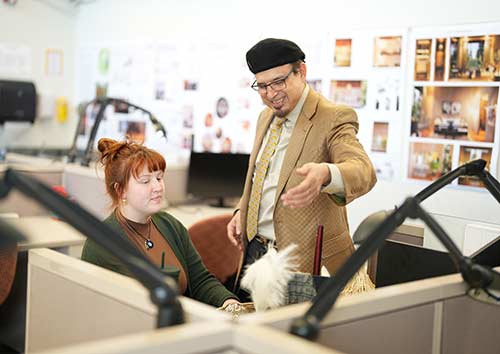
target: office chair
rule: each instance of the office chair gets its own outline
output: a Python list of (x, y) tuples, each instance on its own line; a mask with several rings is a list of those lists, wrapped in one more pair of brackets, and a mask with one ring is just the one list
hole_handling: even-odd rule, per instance
[(17, 245), (8, 248), (0, 249), (0, 306), (5, 301), (9, 294), (12, 286), (16, 271), (17, 257), (18, 250), (17, 249)]
[(241, 251), (236, 247), (231, 244), (227, 236), (227, 225), (232, 218), (232, 214), (225, 214), (204, 219), (197, 222), (188, 229), (189, 234), (194, 245), (198, 251), (201, 257), (203, 262), (209, 271), (222, 283), (229, 289), (231, 289), (238, 267), (241, 255)]

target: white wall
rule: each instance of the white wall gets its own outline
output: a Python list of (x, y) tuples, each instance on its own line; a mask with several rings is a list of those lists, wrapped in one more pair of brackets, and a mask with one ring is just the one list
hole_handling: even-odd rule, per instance
[[(346, 32), (353, 29), (401, 28), (489, 22), (500, 22), (500, 1), (478, 0), (472, 3), (461, 0), (444, 0), (439, 2), (428, 0), (405, 2), (393, 0), (372, 1), (368, 0), (332, 1), (283, 1), (255, 0), (250, 2), (241, 0), (145, 0), (141, 1), (123, 0), (98, 0), (80, 6), (76, 17), (58, 12), (38, 1), (20, 0), (18, 6), (10, 9), (1, 4), (0, 21), (0, 41), (18, 41), (27, 43), (34, 48), (33, 58), (40, 57), (44, 48), (48, 46), (63, 47), (67, 64), (72, 61), (73, 37), (77, 45), (144, 40), (179, 39), (199, 43), (214, 38), (229, 43), (243, 56), (246, 50), (261, 38), (274, 36), (287, 37), (300, 43), (315, 38), (328, 39), (328, 34), (337, 31)], [(477, 220), (490, 223), (500, 224), (500, 207), (487, 192), (453, 189), (447, 189), (425, 202), (424, 206), (434, 213), (453, 216), (450, 220)], [(401, 203), (406, 196), (414, 194), (423, 188), (424, 184), (379, 181), (373, 191), (349, 205), (349, 214), (352, 230), (369, 213), (384, 208), (389, 208)], [(71, 96), (73, 92), (72, 79), (74, 73), (68, 71), (61, 82), (44, 78), (41, 65), (34, 62), (34, 78), (39, 88)], [(53, 128), (53, 134), (58, 138), (49, 138), (59, 144), (67, 143), (73, 134), (59, 135), (72, 129), (60, 129)], [(38, 142), (42, 141), (48, 146), (50, 142), (33, 131), (14, 137), (14, 141), (23, 140), (27, 136)]]
[[(91, 44), (110, 41), (123, 41), (147, 39), (183, 39), (191, 41), (204, 41), (209, 38), (217, 38), (234, 44), (235, 50), (241, 50), (241, 55), (260, 38), (275, 36), (287, 37), (299, 42), (315, 37), (322, 38), (336, 31), (346, 32), (350, 29), (399, 28), (490, 22), (500, 22), (500, 1), (477, 0), (472, 7), (470, 2), (455, 0), (434, 1), (426, 0), (407, 2), (392, 0), (372, 1), (368, 0), (332, 1), (272, 1), (256, 0), (252, 1), (214, 0), (208, 2), (201, 0), (152, 0), (139, 2), (130, 0), (102, 0), (81, 7), (77, 22), (77, 40), (79, 44)], [(448, 215), (458, 219), (475, 220), (500, 224), (500, 206), (487, 192), (452, 189), (448, 189), (425, 201), (424, 206), (434, 213)], [(365, 216), (374, 211), (400, 204), (405, 197), (417, 193), (425, 184), (379, 181), (373, 191), (349, 205), (349, 216), (353, 230)]]
[[(25, 75), (1, 76), (0, 79), (27, 80), (34, 81), (38, 94), (49, 99), (50, 104), (55, 104), (49, 97), (66, 97), (69, 102), (69, 119), (63, 123), (57, 122), (55, 118), (37, 119), (32, 126), (26, 123), (6, 123), (5, 128), (5, 137), (8, 147), (45, 148), (66, 148), (70, 146), (73, 136), (76, 121), (73, 113), (74, 73), (74, 48), (76, 8), (67, 1), (57, 0), (48, 1), (21, 0), (14, 6), (10, 6), (0, 3), (0, 44), (15, 45), (22, 45), (28, 47), (31, 53), (31, 71)], [(45, 49), (55, 49), (63, 51), (63, 76), (48, 76), (45, 72)]]

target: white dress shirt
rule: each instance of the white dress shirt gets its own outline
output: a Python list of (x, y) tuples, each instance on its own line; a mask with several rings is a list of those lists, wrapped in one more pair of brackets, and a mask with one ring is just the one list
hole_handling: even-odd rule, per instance
[[(274, 153), (270, 160), (267, 173), (264, 181), (259, 210), (258, 226), (257, 233), (261, 236), (271, 240), (275, 240), (275, 235), (273, 223), (274, 205), (275, 196), (281, 168), (290, 139), (296, 122), (299, 116), (310, 89), (308, 85), (306, 85), (298, 102), (294, 108), (286, 117), (287, 118), (283, 125), (278, 144)], [(326, 163), (330, 170), (331, 179), (330, 183), (322, 188), (321, 192), (337, 195), (343, 197), (345, 193), (343, 179), (337, 166), (332, 163)], [(263, 151), (269, 137), (269, 129), (264, 139), (265, 143), (261, 145), (256, 162), (260, 161)], [(254, 178), (256, 172), (254, 168)]]

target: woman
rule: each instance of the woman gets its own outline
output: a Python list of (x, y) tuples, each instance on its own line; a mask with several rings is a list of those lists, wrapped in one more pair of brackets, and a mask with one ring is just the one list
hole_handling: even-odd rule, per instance
[[(100, 160), (105, 170), (105, 180), (107, 191), (111, 198), (114, 211), (104, 222), (116, 230), (166, 273), (177, 279), (180, 293), (211, 305), (226, 308), (229, 304), (238, 303), (236, 296), (230, 292), (211, 274), (207, 270), (193, 245), (185, 228), (177, 219), (165, 212), (161, 212), (163, 205), (164, 184), (163, 179), (166, 166), (164, 158), (157, 152), (139, 144), (131, 142), (119, 142), (103, 137), (98, 143), (98, 149), (101, 155)], [(82, 252), (82, 260), (98, 265), (125, 275), (130, 275), (127, 269), (117, 259), (91, 240), (87, 239)]]

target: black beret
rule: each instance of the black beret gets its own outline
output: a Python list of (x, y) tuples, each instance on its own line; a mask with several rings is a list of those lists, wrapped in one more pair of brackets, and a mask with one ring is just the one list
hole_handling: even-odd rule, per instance
[(250, 49), (246, 54), (247, 64), (251, 72), (255, 74), (282, 65), (295, 62), (299, 60), (305, 61), (305, 55), (301, 49), (293, 42), (285, 39), (268, 38), (259, 42)]

